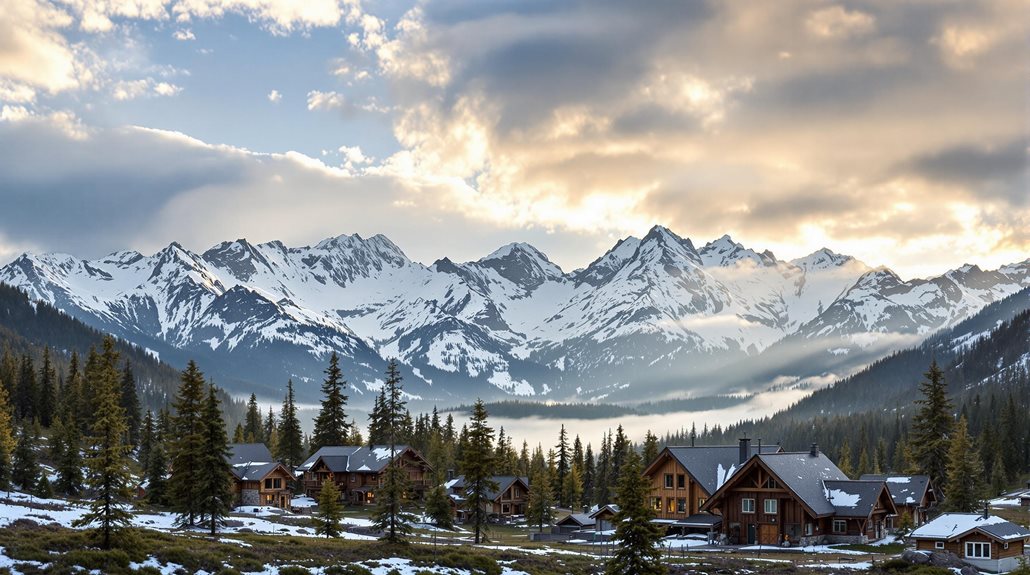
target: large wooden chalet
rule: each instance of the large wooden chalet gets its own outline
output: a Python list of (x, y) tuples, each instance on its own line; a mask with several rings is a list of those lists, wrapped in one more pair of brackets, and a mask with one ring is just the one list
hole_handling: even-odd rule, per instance
[(290, 509), (293, 492), (293, 483), (296, 479), (287, 467), (275, 460), (266, 445), (262, 443), (229, 444), (233, 492), (237, 506), (272, 506), (284, 509)]
[(336, 483), (345, 501), (355, 505), (371, 505), (375, 503), (375, 493), (383, 484), (382, 474), (390, 464), (402, 466), (407, 472), (410, 487), (415, 498), (422, 498), (427, 488), (432, 468), (426, 459), (413, 447), (401, 445), (395, 447), (392, 456), (390, 446), (328, 446), (320, 448), (297, 469), (302, 475), (302, 484), (305, 494), (317, 498), (325, 481), (332, 481)]
[(719, 513), (722, 517), (721, 532), (730, 543), (767, 545), (837, 543), (862, 543), (884, 536), (886, 518), (897, 513), (887, 485), (884, 481), (851, 480), (813, 444), (811, 452), (756, 454), (722, 484), (703, 506), (701, 510)]
[[(742, 439), (738, 446), (670, 446), (662, 450), (656, 459), (649, 464), (643, 473), (651, 482), (650, 503), (657, 516), (657, 521), (669, 525), (671, 530), (690, 531), (708, 531), (718, 524), (718, 518), (706, 513), (701, 513), (701, 508), (711, 495), (751, 457), (759, 448), (752, 449), (749, 439)], [(776, 453), (782, 451), (778, 445), (760, 446), (761, 453)]]
[(1007, 572), (1017, 568), (1030, 546), (1030, 530), (1017, 524), (989, 514), (957, 513), (946, 513), (914, 530), (910, 536), (916, 542), (917, 550), (928, 551), (949, 551), (980, 570), (998, 572)]
[(936, 506), (939, 500), (938, 495), (927, 475), (875, 474), (861, 475), (860, 480), (867, 481), (886, 481), (899, 515), (887, 517), (887, 528), (892, 530), (898, 528), (908, 520), (913, 527), (920, 526), (927, 522), (929, 510)]
[[(527, 477), (513, 476), (493, 476), (492, 481), (497, 484), (497, 489), (489, 490), (487, 494), (488, 503), (483, 505), (489, 515), (501, 519), (508, 519), (513, 516), (524, 515), (529, 496), (530, 485)], [(456, 518), (460, 521), (464, 521), (468, 514), (466, 502), (466, 486), (464, 476), (458, 476), (444, 484), (452, 504), (452, 508)]]

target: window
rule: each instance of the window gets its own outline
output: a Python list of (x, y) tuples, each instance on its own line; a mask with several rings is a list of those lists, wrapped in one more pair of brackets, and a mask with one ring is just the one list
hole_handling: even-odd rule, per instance
[(741, 500), (742, 502), (742, 513), (755, 513), (755, 499), (751, 498), (745, 498)]
[(685, 474), (678, 474), (677, 477), (677, 489), (685, 489), (686, 487), (686, 478)]
[(771, 477), (766, 480), (766, 481), (764, 485), (764, 488), (771, 489), (776, 489), (779, 487), (776, 481)]
[(805, 536), (809, 536), (813, 535), (814, 530), (814, 526), (813, 523), (806, 523), (805, 526)]
[(664, 477), (664, 483), (665, 489), (673, 489), (673, 474), (665, 474)]
[(662, 501), (661, 497), (652, 497), (652, 507), (655, 512), (660, 512), (662, 507)]
[(351, 474), (350, 477), (350, 481), (351, 483), (355, 483), (357, 479), (357, 476), (353, 474)]
[(965, 558), (986, 559), (991, 559), (991, 544), (986, 542), (965, 542)]
[(281, 489), (282, 487), (282, 479), (280, 478), (274, 478), (273, 481), (273, 488), (276, 489)]
[(945, 543), (941, 541), (937, 541), (936, 543), (935, 541), (935, 548), (938, 549), (944, 549), (945, 547)]
[(512, 488), (512, 498), (515, 499), (520, 497), (520, 491), (518, 487), (517, 486)]
[(510, 508), (509, 504), (505, 503), (506, 504), (502, 504), (502, 514), (506, 514), (510, 513)]
[(666, 501), (666, 509), (667, 513), (674, 513), (675, 511), (675, 499), (673, 498), (667, 498)]
[(834, 533), (846, 533), (846, 521), (844, 520), (834, 519), (832, 527)]
[(698, 501), (698, 509), (696, 510), (700, 511), (702, 507), (706, 502), (707, 501), (706, 498), (699, 498)]
[(687, 503), (685, 498), (677, 498), (677, 505), (676, 512), (681, 514), (686, 513)]
[(764, 510), (766, 514), (776, 514), (778, 509), (778, 500), (774, 499), (764, 499)]
[(264, 482), (264, 485), (265, 489), (271, 489), (272, 487), (272, 479), (268, 478), (266, 478)]

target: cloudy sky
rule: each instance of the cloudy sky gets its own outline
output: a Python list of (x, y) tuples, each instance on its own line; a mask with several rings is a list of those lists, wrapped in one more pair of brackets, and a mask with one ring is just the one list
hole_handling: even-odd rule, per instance
[(732, 1), (337, 0), (0, 0), (0, 261), (26, 250), (59, 250), (92, 257), (127, 247), (150, 253), (175, 239), (199, 251), (223, 239), (282, 240), (297, 246), (342, 233), (387, 234), (416, 260), (475, 259), (510, 241), (529, 241), (568, 270), (584, 265), (624, 235), (642, 235), (657, 222), (700, 244), (727, 233), (752, 248), (771, 249), (781, 258), (799, 257), (824, 245), (910, 276), (935, 274), (969, 261), (989, 267), (1030, 257), (1030, 21), (1028, 0), (950, 0), (838, 2), (823, 0)]

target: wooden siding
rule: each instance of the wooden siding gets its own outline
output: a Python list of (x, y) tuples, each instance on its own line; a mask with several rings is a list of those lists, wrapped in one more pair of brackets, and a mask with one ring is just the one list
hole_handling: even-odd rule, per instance
[[(710, 496), (701, 485), (695, 482), (683, 466), (669, 452), (664, 452), (661, 456), (663, 461), (651, 470), (647, 475), (651, 483), (651, 491), (648, 497), (649, 504), (654, 508), (659, 519), (677, 520), (682, 519), (698, 512), (701, 504)], [(672, 480), (672, 487), (667, 489), (666, 478), (667, 474)]]
[[(944, 550), (951, 552), (961, 558), (965, 558), (965, 542), (991, 542), (991, 559), (1000, 559), (1023, 556), (1024, 540), (1009, 541), (1008, 549), (1004, 549), (1004, 543), (992, 539), (980, 533), (972, 533), (958, 540), (944, 542)], [(937, 540), (917, 539), (916, 544), (917, 550), (940, 551), (936, 547)]]

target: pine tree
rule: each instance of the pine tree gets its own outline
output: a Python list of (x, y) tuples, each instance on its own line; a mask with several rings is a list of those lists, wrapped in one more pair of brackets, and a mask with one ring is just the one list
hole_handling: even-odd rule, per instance
[(613, 521), (616, 527), (614, 539), (619, 544), (615, 553), (607, 564), (606, 573), (610, 575), (660, 575), (666, 572), (661, 556), (660, 541), (664, 528), (651, 522), (655, 515), (654, 511), (648, 503), (651, 487), (650, 480), (643, 476), (643, 468), (639, 457), (635, 451), (630, 451), (623, 463), (618, 483), (616, 500), (620, 509), (615, 515)]
[(945, 490), (945, 505), (950, 511), (971, 512), (978, 510), (983, 492), (983, 468), (977, 452), (968, 433), (968, 424), (964, 415), (958, 423), (950, 446), (947, 464), (947, 473), (948, 479)]
[(621, 424), (616, 428), (616, 435), (612, 445), (612, 457), (610, 481), (612, 485), (616, 485), (621, 475), (621, 468), (627, 457), (630, 450), (629, 441)]
[(411, 530), (412, 516), (403, 510), (408, 497), (409, 485), (406, 469), (397, 460), (396, 439), (404, 424), (406, 403), (402, 397), (401, 378), (395, 360), (390, 360), (387, 367), (382, 418), (390, 448), (390, 462), (383, 473), (382, 484), (376, 495), (377, 510), (373, 517), (373, 522), (376, 528), (383, 532), (382, 540), (392, 543), (404, 543)]
[(562, 424), (560, 430), (558, 443), (555, 447), (556, 453), (556, 474), (553, 480), (553, 492), (559, 507), (566, 508), (570, 507), (571, 502), (564, 498), (563, 487), (565, 485), (566, 477), (570, 470), (570, 456), (568, 438), (564, 424)]
[(595, 478), (595, 465), (594, 456), (591, 444), (587, 443), (584, 460), (583, 489), (583, 499), (581, 503), (582, 506), (589, 506), (594, 500)]
[(849, 442), (846, 438), (841, 445), (839, 458), (837, 464), (838, 468), (848, 477), (854, 477), (854, 470), (851, 463), (852, 459), (851, 456), (852, 450)]
[(653, 462), (659, 456), (658, 438), (648, 429), (646, 433), (642, 457), (645, 468)]
[(953, 406), (947, 396), (947, 391), (943, 373), (934, 359), (929, 369), (924, 375), (925, 379), (919, 386), (923, 397), (915, 401), (920, 406), (913, 419), (912, 430), (910, 439), (911, 453), (914, 465), (923, 474), (929, 475), (932, 482), (940, 488), (946, 487), (947, 467), (951, 434), (954, 428)]
[(385, 388), (381, 388), (379, 394), (374, 399), (373, 406), (369, 413), (368, 432), (368, 446), (381, 445), (387, 443), (387, 435), (385, 417), (384, 412), (386, 400), (385, 396), (386, 392)]
[(125, 443), (127, 428), (124, 411), (120, 404), (120, 395), (118, 387), (117, 354), (114, 350), (114, 339), (109, 336), (104, 339), (104, 354), (95, 358), (93, 369), (87, 373), (86, 382), (91, 390), (95, 410), (88, 445), (86, 465), (88, 470), (87, 483), (94, 496), (87, 513), (72, 523), (76, 528), (96, 524), (101, 535), (101, 544), (104, 549), (110, 548), (113, 535), (129, 523), (132, 514), (122, 505), (129, 498), (129, 447)]
[(150, 453), (156, 440), (156, 432), (154, 416), (152, 411), (148, 409), (142, 420), (137, 454), (137, 458), (140, 468), (145, 472), (148, 466)]
[(53, 418), (56, 412), (57, 399), (55, 389), (57, 377), (55, 369), (51, 360), (50, 348), (47, 345), (44, 349), (42, 365), (40, 369), (38, 395), (39, 401), (38, 410), (38, 417), (40, 424), (47, 428), (51, 427)]
[(24, 492), (28, 493), (32, 491), (36, 484), (40, 471), (35, 452), (35, 442), (33, 433), (29, 426), (29, 421), (25, 420), (22, 424), (14, 452), (12, 480)]
[(228, 441), (225, 422), (220, 409), (220, 403), (214, 385), (209, 385), (207, 400), (204, 407), (201, 425), (203, 440), (203, 450), (196, 473), (200, 500), (199, 507), (208, 524), (210, 534), (215, 535), (232, 508), (233, 496), (230, 480), (231, 468), (229, 462), (230, 452), (228, 448)]
[(45, 473), (40, 473), (33, 490), (33, 494), (37, 497), (44, 499), (48, 499), (52, 498), (54, 494), (50, 481)]
[(593, 486), (594, 496), (594, 503), (601, 506), (611, 503), (611, 494), (609, 486), (611, 485), (611, 436), (610, 431), (604, 435), (596, 467)]
[(196, 473), (204, 456), (204, 440), (202, 415), (204, 404), (204, 377), (194, 362), (190, 361), (181, 375), (181, 383), (174, 403), (175, 414), (171, 422), (173, 436), (170, 453), (172, 472), (170, 482), (169, 498), (172, 506), (179, 515), (178, 525), (193, 527), (201, 513), (200, 502), (199, 480)]
[(244, 442), (249, 443), (264, 443), (263, 430), (264, 432), (263, 420), (256, 399), (256, 395), (252, 393), (249, 399), (243, 430)]
[(59, 418), (54, 430), (55, 438), (59, 443), (61, 448), (56, 458), (57, 490), (62, 494), (73, 497), (78, 496), (82, 490), (84, 478), (82, 472), (83, 462), (81, 452), (81, 439), (79, 429), (74, 417)]
[(277, 424), (275, 414), (271, 406), (269, 406), (268, 413), (264, 420), (263, 435), (264, 440), (271, 453), (275, 453), (278, 448), (278, 441)]
[(276, 455), (289, 469), (294, 469), (305, 461), (305, 454), (301, 426), (297, 414), (292, 380), (289, 380), (279, 420), (278, 441)]
[(169, 502), (169, 491), (167, 483), (168, 467), (168, 462), (163, 441), (156, 441), (152, 446), (148, 460), (148, 464), (145, 472), (147, 484), (146, 498), (149, 504), (159, 506), (167, 506)]
[(856, 477), (873, 472), (872, 471), (872, 464), (870, 460), (868, 449), (864, 445), (860, 451), (858, 463), (858, 469), (856, 473)]
[(321, 402), (321, 409), (314, 422), (314, 432), (311, 439), (311, 451), (313, 452), (324, 446), (336, 446), (347, 445), (348, 431), (348, 422), (345, 412), (345, 408), (348, 397), (342, 392), (346, 384), (342, 377), (337, 354), (333, 352), (330, 358), (330, 364), (325, 372), (327, 376), (322, 385), (323, 398)]
[(15, 398), (16, 418), (21, 419), (31, 419), (37, 415), (36, 410), (39, 401), (37, 384), (33, 364), (30, 356), (24, 354), (21, 361), (20, 374)]
[(127, 361), (124, 366), (122, 373), (120, 403), (126, 415), (126, 421), (128, 428), (128, 440), (130, 445), (135, 446), (139, 445), (140, 438), (141, 416), (141, 408), (138, 396), (136, 379), (132, 369), (131, 363)]
[(996, 451), (991, 469), (991, 495), (996, 496), (1003, 492), (1006, 486), (1006, 479), (1007, 475), (1005, 469), (1003, 457), (1001, 451)]
[(16, 445), (13, 431), (12, 418), (12, 409), (8, 401), (8, 394), (6, 388), (0, 382), (0, 490), (6, 490), (10, 488), (12, 472), (13, 455)]
[(493, 429), (487, 425), (487, 412), (481, 399), (476, 400), (467, 431), (467, 443), (462, 454), (461, 466), (465, 481), (466, 497), (466, 505), (474, 531), (474, 542), (478, 545), (486, 540), (486, 528), (491, 501), (487, 494), (499, 487), (493, 479), (493, 450), (492, 445)]
[(552, 491), (548, 488), (553, 480), (541, 448), (537, 447), (531, 461), (529, 479), (530, 487), (526, 513), (527, 524), (531, 526), (536, 525), (542, 534), (545, 525), (552, 521), (554, 500), (552, 496)]
[(428, 492), (426, 500), (426, 514), (435, 526), (444, 529), (453, 529), (453, 517), (450, 499), (444, 486), (442, 485), (436, 485)]
[(576, 508), (583, 497), (582, 476), (579, 466), (574, 464), (566, 476), (562, 489), (563, 497), (566, 501), (570, 502), (569, 505), (573, 512), (576, 512)]
[(340, 502), (340, 492), (334, 481), (327, 481), (322, 484), (319, 500), (319, 506), (314, 518), (317, 535), (324, 535), (328, 538), (339, 536), (342, 531), (340, 525), (342, 520), (343, 512)]
[(247, 443), (246, 434), (243, 425), (237, 422), (233, 435), (233, 443), (240, 444)]

